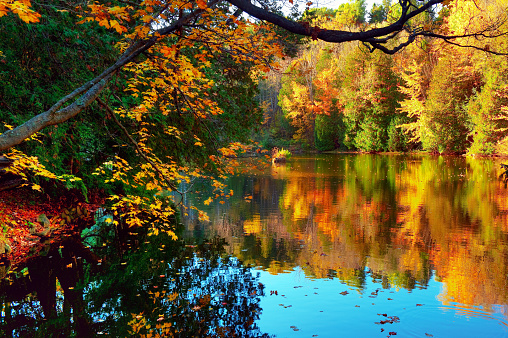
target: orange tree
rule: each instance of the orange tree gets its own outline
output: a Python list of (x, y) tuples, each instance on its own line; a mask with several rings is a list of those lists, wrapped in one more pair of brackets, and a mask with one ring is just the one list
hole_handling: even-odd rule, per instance
[[(432, 25), (422, 24), (416, 27), (413, 19), (442, 4), (449, 5), (449, 0), (399, 1), (398, 16), (382, 26), (352, 31), (312, 27), (308, 22), (290, 20), (279, 14), (276, 1), (222, 0), (169, 1), (155, 0), (133, 1), (57, 2), (47, 1), (32, 5), (29, 0), (0, 0), (0, 25), (20, 28), (17, 36), (33, 36), (21, 46), (25, 49), (15, 51), (16, 43), (7, 46), (4, 38), (0, 50), (0, 76), (5, 85), (1, 98), (2, 120), (6, 124), (0, 138), (0, 150), (16, 161), (12, 170), (20, 173), (30, 168), (35, 176), (46, 176), (77, 186), (84, 169), (96, 168), (95, 175), (109, 186), (113, 209), (130, 225), (147, 225), (155, 234), (163, 228), (172, 233), (173, 201), (164, 197), (168, 192), (177, 191), (181, 182), (189, 183), (203, 176), (205, 171), (214, 170), (220, 176), (231, 172), (230, 160), (243, 146), (237, 142), (246, 139), (246, 130), (256, 122), (255, 106), (252, 100), (253, 76), (273, 66), (272, 56), (282, 57), (282, 47), (273, 31), (273, 24), (293, 33), (329, 42), (362, 41), (372, 50), (378, 49), (386, 53), (395, 53), (424, 35), (450, 41), (479, 33), (466, 31), (446, 36), (432, 32)], [(38, 70), (37, 86), (24, 86), (24, 93), (18, 90), (20, 81), (5, 67), (14, 67), (19, 76)], [(60, 168), (68, 168), (56, 173), (48, 171), (46, 167), (64, 151), (69, 151)], [(42, 141), (42, 149), (52, 146), (53, 157), (45, 160), (45, 167), (39, 161), (44, 152), (28, 144)], [(484, 36), (503, 34), (495, 24), (478, 32)], [(46, 60), (51, 66), (45, 72), (40, 60)], [(219, 190), (223, 186), (216, 180), (212, 185)], [(16, 96), (19, 101), (17, 105), (10, 105)], [(397, 36), (397, 44), (390, 43)]]

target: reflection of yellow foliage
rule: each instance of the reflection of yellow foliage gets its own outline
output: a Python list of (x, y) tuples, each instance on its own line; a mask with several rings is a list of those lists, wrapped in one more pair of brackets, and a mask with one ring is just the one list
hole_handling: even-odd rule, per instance
[[(376, 157), (359, 155), (350, 157), (337, 173), (316, 170), (322, 165), (311, 161), (293, 161), (283, 174), (268, 173), (254, 182), (255, 203), (268, 201), (279, 195), (274, 190), (273, 178), (284, 178), (284, 190), (279, 200), (279, 209), (265, 219), (258, 214), (244, 222), (244, 232), (257, 235), (265, 259), (273, 252), (273, 234), (290, 244), (276, 249), (289, 250), (278, 257), (286, 255), (293, 260), (272, 262), (268, 269), (272, 273), (282, 273), (285, 266), (301, 265), (306, 275), (324, 279), (337, 270), (337, 278), (353, 286), (361, 287), (366, 267), (382, 280), (383, 286), (410, 288), (427, 283), (434, 269), (446, 286), (439, 299), (445, 303), (456, 302), (471, 305), (505, 304), (508, 299), (506, 285), (508, 246), (506, 241), (508, 219), (508, 189), (495, 180), (499, 165), (491, 160), (448, 157), (437, 158), (422, 156), (402, 157), (390, 156)], [(291, 244), (305, 244), (305, 250), (290, 252)], [(379, 176), (389, 183), (380, 186)]]
[(245, 235), (246, 234), (258, 234), (262, 232), (263, 228), (261, 224), (260, 214), (255, 214), (257, 215), (254, 215), (252, 220), (248, 220), (244, 221), (243, 226)]
[(406, 251), (401, 254), (400, 262), (399, 267), (400, 265), (402, 271), (411, 271), (412, 275), (416, 276), (424, 269), (422, 260), (421, 255), (421, 250), (413, 246)]
[(289, 171), (287, 166), (285, 165), (280, 165), (278, 166), (271, 166), (271, 173), (272, 177), (279, 179), (285, 178)]
[(284, 264), (278, 261), (271, 261), (270, 264), (269, 268), (267, 270), (270, 274), (275, 275), (288, 272), (288, 270)]
[(142, 314), (132, 314), (133, 318), (128, 324), (131, 329), (129, 330), (130, 334), (140, 337), (144, 338), (157, 337), (173, 337), (175, 336), (170, 322), (163, 322), (164, 318), (162, 315), (160, 318), (161, 323), (159, 323), (154, 326), (147, 324), (147, 321)]
[[(490, 298), (488, 294), (495, 290), (489, 290), (489, 285), (485, 285), (486, 278), (485, 271), (475, 261), (470, 259), (470, 256), (463, 251), (458, 256), (450, 257), (449, 266), (443, 271), (445, 275), (442, 280), (445, 285), (445, 289), (438, 299), (448, 306), (450, 302), (457, 302), (468, 305), (474, 305), (482, 303), (479, 299), (484, 298)], [(493, 298), (489, 303), (494, 300)]]

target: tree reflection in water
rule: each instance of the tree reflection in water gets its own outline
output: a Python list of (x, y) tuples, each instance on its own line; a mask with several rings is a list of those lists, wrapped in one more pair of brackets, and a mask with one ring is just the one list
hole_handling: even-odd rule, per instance
[(508, 290), (507, 286), (508, 264), (508, 191), (499, 179), (499, 160), (419, 155), (326, 154), (313, 156), (296, 156), (283, 167), (271, 167), (263, 172), (254, 171), (230, 178), (227, 185), (235, 192), (230, 198), (206, 206), (198, 199), (186, 201), (208, 212), (212, 223), (202, 223), (193, 215), (185, 219), (188, 237), (224, 236), (230, 245), (227, 251), (247, 264), (259, 267), (274, 275), (300, 268), (307, 278), (335, 278), (352, 287), (364, 289), (370, 280), (381, 284), (383, 288), (402, 288), (408, 290), (427, 288), (433, 278), (445, 286), (437, 297), (444, 306), (456, 304), (467, 308), (480, 307), (486, 311), (497, 312), (508, 307)]
[(70, 253), (78, 264), (69, 263), (62, 259), (62, 249), (34, 259), (28, 268), (3, 280), (1, 289), (2, 313), (0, 320), (1, 335), (6, 337), (45, 336), (62, 337), (75, 336), (88, 337), (105, 334), (116, 337), (140, 336), (217, 337), (269, 337), (261, 333), (255, 322), (260, 316), (260, 297), (264, 295), (263, 286), (247, 267), (237, 259), (224, 254), (225, 240), (218, 239), (195, 246), (173, 241), (163, 235), (149, 238), (140, 245), (139, 249), (117, 257), (111, 256), (100, 274), (95, 272), (93, 266), (76, 257), (76, 253)]

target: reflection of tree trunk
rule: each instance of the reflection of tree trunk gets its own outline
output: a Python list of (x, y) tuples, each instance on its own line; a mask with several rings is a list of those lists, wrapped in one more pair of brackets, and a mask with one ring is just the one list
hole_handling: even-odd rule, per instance
[(91, 264), (95, 266), (96, 265), (101, 262), (101, 258), (94, 253), (88, 248), (86, 248), (80, 238), (71, 237), (66, 239), (63, 243), (65, 251), (63, 249), (62, 253), (69, 251), (68, 255), (71, 257), (80, 257), (86, 260)]
[(314, 220), (313, 222), (314, 214), (314, 204), (312, 204), (308, 207), (310, 208), (309, 213), (309, 214), (306, 226), (306, 234), (313, 233), (314, 233)]
[(85, 247), (81, 241), (74, 237), (69, 237), (62, 244), (62, 260), (57, 275), (59, 281), (64, 291), (65, 300), (64, 304), (64, 308), (72, 307), (73, 320), (75, 324), (75, 330), (78, 337), (88, 337), (92, 336), (92, 332), (90, 322), (87, 314), (85, 308), (82, 289), (75, 288), (79, 281), (83, 276), (83, 258), (95, 265), (99, 261), (98, 257)]
[(78, 337), (88, 337), (92, 336), (92, 332), (89, 320), (85, 310), (85, 306), (83, 300), (83, 293), (81, 289), (77, 289), (76, 286), (81, 276), (82, 268), (82, 264), (73, 257), (68, 257), (63, 260), (64, 263), (57, 276), (61, 285), (64, 290), (65, 302), (65, 307), (72, 307), (73, 320), (76, 326), (75, 329)]
[(42, 308), (46, 319), (57, 318), (56, 305), (56, 275), (53, 269), (53, 259), (50, 259), (49, 256), (41, 256), (31, 260), (27, 264), (27, 265), (32, 283), (34, 289), (40, 302)]
[[(85, 310), (86, 308), (83, 299), (83, 294), (82, 290), (76, 288), (77, 283), (83, 276), (83, 259), (86, 259), (90, 264), (95, 265), (101, 261), (98, 256), (84, 246), (79, 237), (70, 236), (60, 242), (56, 241), (52, 246), (46, 256), (39, 256), (28, 260), (27, 265), (31, 283), (26, 289), (24, 294), (28, 294), (35, 291), (44, 313), (45, 320), (57, 318), (56, 301), (56, 280), (57, 278), (64, 291), (64, 316), (70, 319), (71, 311), (72, 306), (72, 319), (74, 323), (77, 337), (92, 337), (92, 331), (90, 322)], [(57, 330), (66, 336), (70, 335), (70, 326), (66, 324), (67, 330), (63, 333), (61, 327)], [(61, 256), (58, 249), (61, 248)]]

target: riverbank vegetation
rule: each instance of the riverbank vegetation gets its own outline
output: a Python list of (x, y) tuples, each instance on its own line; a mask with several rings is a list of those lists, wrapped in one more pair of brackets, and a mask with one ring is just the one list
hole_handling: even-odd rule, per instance
[[(0, 327), (11, 335), (38, 335), (50, 333), (89, 337), (92, 332), (124, 335), (178, 334), (192, 332), (219, 337), (228, 332), (238, 336), (262, 336), (255, 324), (262, 287), (238, 259), (224, 256), (223, 241), (196, 252), (178, 240), (181, 215), (208, 221), (208, 215), (185, 201), (189, 194), (200, 195), (205, 206), (216, 200), (225, 205), (235, 192), (224, 185), (224, 179), (247, 167), (236, 158), (245, 151), (269, 161), (272, 148), (282, 149), (275, 156), (288, 158), (293, 150), (357, 150), (366, 152), (424, 150), (435, 153), (506, 154), (507, 54), (506, 0), (439, 0), (384, 2), (367, 9), (364, 0), (351, 1), (336, 9), (312, 9), (311, 1), (235, 0), (173, 0), (56, 1), (0, 0), (0, 261), (0, 285), (6, 315)], [(227, 270), (231, 278), (220, 291), (208, 276), (220, 276)], [(38, 308), (18, 306), (20, 301), (34, 299), (37, 294)], [(173, 310), (150, 311), (148, 303)], [(255, 232), (259, 224), (252, 221), (245, 233)], [(252, 203), (254, 194), (242, 196), (242, 202)], [(201, 322), (212, 323), (210, 331), (202, 331)], [(281, 176), (290, 166), (273, 167)], [(297, 11), (300, 2), (305, 10)]]

